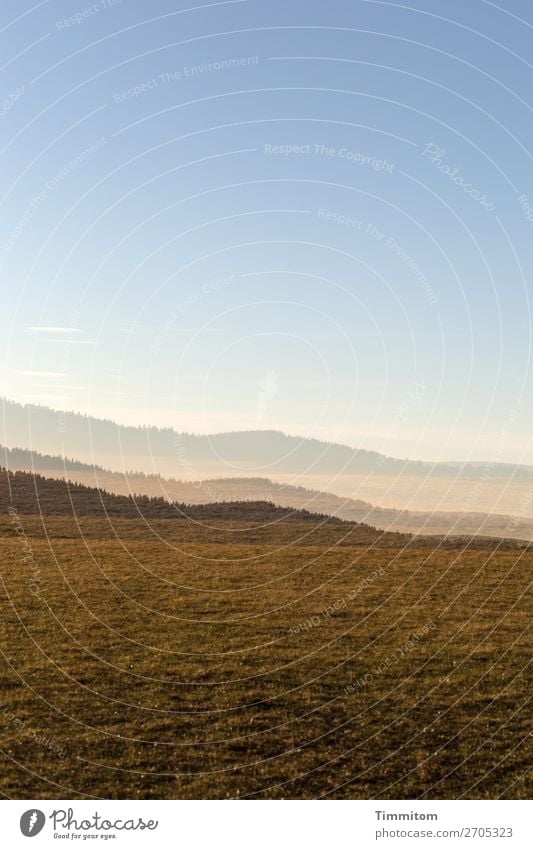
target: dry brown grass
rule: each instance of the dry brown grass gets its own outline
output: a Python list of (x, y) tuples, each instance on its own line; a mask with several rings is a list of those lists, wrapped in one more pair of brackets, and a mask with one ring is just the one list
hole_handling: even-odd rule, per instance
[(339, 527), (324, 528), (309, 537), (309, 527), (283, 524), (257, 530), (234, 523), (215, 532), (173, 521), (157, 521), (152, 531), (140, 521), (122, 520), (112, 527), (104, 520), (83, 519), (81, 536), (73, 519), (46, 519), (46, 535), (39, 518), (21, 517), (18, 539), (9, 518), (0, 527), (2, 675), (0, 722), (3, 795), (20, 798), (224, 798), (228, 797), (345, 798), (524, 798), (527, 794), (527, 629), (530, 618), (526, 594), (533, 553), (488, 544), (476, 550), (374, 546), (371, 540), (339, 545)]
[[(140, 494), (188, 504), (205, 504), (210, 502), (267, 500), (281, 506), (333, 515), (351, 522), (363, 522), (382, 529), (419, 534), (470, 534), (505, 537), (533, 541), (533, 488), (528, 478), (502, 483), (501, 479), (483, 481), (481, 486), (474, 480), (456, 480), (446, 478), (347, 476), (337, 477), (333, 483), (328, 477), (280, 476), (280, 482), (268, 479), (247, 477), (223, 478), (193, 482), (140, 474), (111, 472), (96, 468), (92, 470), (69, 468), (66, 476), (71, 481), (120, 495)], [(65, 479), (65, 469), (43, 467), (40, 472), (48, 478)], [(313, 486), (323, 486), (331, 491), (309, 488)]]

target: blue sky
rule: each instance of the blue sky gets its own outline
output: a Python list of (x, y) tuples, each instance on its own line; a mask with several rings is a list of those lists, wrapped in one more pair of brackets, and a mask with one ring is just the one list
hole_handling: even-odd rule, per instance
[(201, 3), (151, 2), (11, 2), (2, 3), (1, 228), (0, 259), (4, 306), (1, 317), (2, 396), (134, 422), (162, 424), (203, 432), (265, 426), (416, 458), (533, 461), (530, 298), (533, 242), (532, 64), (533, 10), (528, 2), (446, 2), (262, 2)]

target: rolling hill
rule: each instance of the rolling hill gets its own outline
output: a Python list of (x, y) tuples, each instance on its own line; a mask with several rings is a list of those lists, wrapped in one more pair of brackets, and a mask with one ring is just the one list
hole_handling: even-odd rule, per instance
[(0, 430), (0, 443), (10, 447), (20, 446), (45, 454), (76, 457), (79, 461), (96, 463), (119, 471), (133, 469), (146, 472), (161, 471), (161, 460), (166, 476), (196, 479), (204, 467), (217, 471), (223, 476), (244, 473), (265, 476), (285, 474), (314, 475), (348, 475), (446, 477), (476, 480), (490, 468), (491, 475), (499, 479), (521, 478), (533, 482), (533, 467), (494, 462), (434, 463), (389, 457), (377, 452), (354, 448), (345, 445), (268, 430), (240, 431), (203, 435), (180, 432), (171, 428), (125, 426), (112, 421), (36, 405), (24, 405), (2, 398), (2, 416)]
[(213, 520), (258, 522), (262, 523), (282, 521), (342, 523), (341, 519), (308, 511), (284, 508), (265, 501), (239, 501), (191, 505), (183, 503), (170, 502), (162, 498), (143, 495), (131, 496), (117, 495), (98, 488), (60, 479), (49, 478), (29, 472), (14, 472), (0, 468), (0, 513), (8, 514), (11, 508), (24, 515), (63, 516), (83, 516), (131, 519), (164, 519), (206, 521)]
[(244, 477), (211, 479), (192, 482), (136, 472), (116, 472), (68, 458), (41, 454), (24, 449), (10, 449), (0, 446), (0, 461), (11, 471), (32, 471), (48, 478), (64, 479), (118, 495), (146, 496), (189, 505), (228, 502), (268, 501), (281, 507), (335, 516), (346, 521), (369, 524), (382, 530), (431, 535), (440, 534), (497, 536), (528, 540), (533, 540), (533, 519), (523, 516), (484, 513), (480, 511), (420, 511), (378, 507), (362, 499), (344, 498), (333, 493), (302, 486), (280, 483), (267, 478)]

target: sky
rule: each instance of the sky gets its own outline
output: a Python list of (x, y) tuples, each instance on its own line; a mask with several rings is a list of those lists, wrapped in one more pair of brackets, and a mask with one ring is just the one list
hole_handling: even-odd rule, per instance
[(533, 9), (527, 1), (443, 0), (322, 2), (245, 0), (205, 3), (126, 0), (87, 2), (4, 0), (0, 13), (1, 77), (0, 269), (3, 307), (0, 318), (1, 395), (15, 400), (88, 413), (126, 423), (166, 425), (198, 432), (272, 428), (416, 459), (533, 462), (530, 298), (533, 264), (532, 40)]

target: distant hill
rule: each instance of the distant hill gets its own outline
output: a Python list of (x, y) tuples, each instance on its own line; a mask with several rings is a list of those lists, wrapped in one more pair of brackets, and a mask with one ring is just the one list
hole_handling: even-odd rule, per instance
[[(16, 534), (22, 516), (28, 517), (28, 532), (22, 524), (24, 533), (51, 536), (90, 536), (95, 529), (102, 539), (102, 527), (128, 539), (133, 526), (145, 537), (153, 522), (156, 535), (160, 520), (170, 521), (176, 529), (181, 528), (183, 539), (193, 542), (201, 538), (206, 542), (227, 542), (243, 544), (290, 546), (296, 541), (312, 546), (327, 543), (330, 550), (347, 546), (455, 549), (459, 550), (497, 548), (533, 550), (533, 545), (525, 541), (464, 534), (450, 536), (418, 535), (396, 531), (383, 531), (365, 523), (345, 521), (337, 517), (308, 511), (281, 507), (266, 501), (236, 501), (189, 505), (146, 496), (123, 496), (57, 478), (49, 478), (29, 472), (13, 472), (0, 468), (0, 534)], [(247, 535), (228, 537), (228, 532), (245, 530)], [(288, 535), (289, 527), (296, 535)]]
[[(166, 477), (196, 478), (204, 463), (224, 476), (246, 472), (272, 476), (280, 474), (333, 475), (363, 474), (376, 476), (391, 475), (448, 476), (477, 479), (487, 469), (484, 463), (433, 463), (388, 457), (374, 451), (352, 448), (346, 445), (289, 435), (273, 430), (241, 431), (208, 435), (196, 435), (167, 428), (123, 426), (112, 421), (70, 412), (55, 411), (47, 407), (35, 405), (23, 405), (4, 399), (2, 403), (0, 442), (10, 447), (30, 448), (43, 454), (68, 456), (118, 470), (129, 469), (164, 472)], [(491, 477), (533, 477), (533, 467), (490, 462)]]
[(0, 463), (4, 463), (11, 471), (34, 471), (48, 478), (65, 479), (117, 495), (148, 496), (189, 505), (226, 502), (270, 502), (280, 507), (334, 516), (349, 522), (364, 523), (386, 531), (431, 535), (439, 534), (499, 536), (533, 541), (533, 519), (522, 516), (511, 516), (500, 513), (488, 514), (481, 512), (421, 511), (377, 507), (361, 499), (347, 498), (307, 487), (278, 483), (268, 478), (220, 478), (194, 482), (132, 472), (126, 474), (111, 471), (74, 460), (32, 452), (26, 449), (8, 449), (0, 445)]
[(140, 495), (136, 497), (117, 495), (92, 487), (59, 479), (48, 478), (28, 472), (14, 472), (0, 468), (0, 513), (6, 515), (11, 508), (24, 515), (65, 516), (69, 515), (135, 519), (190, 519), (196, 521), (218, 520), (256, 522), (313, 522), (342, 523), (341, 519), (304, 510), (293, 510), (281, 507), (265, 501), (245, 501), (192, 505), (173, 503), (161, 498)]

